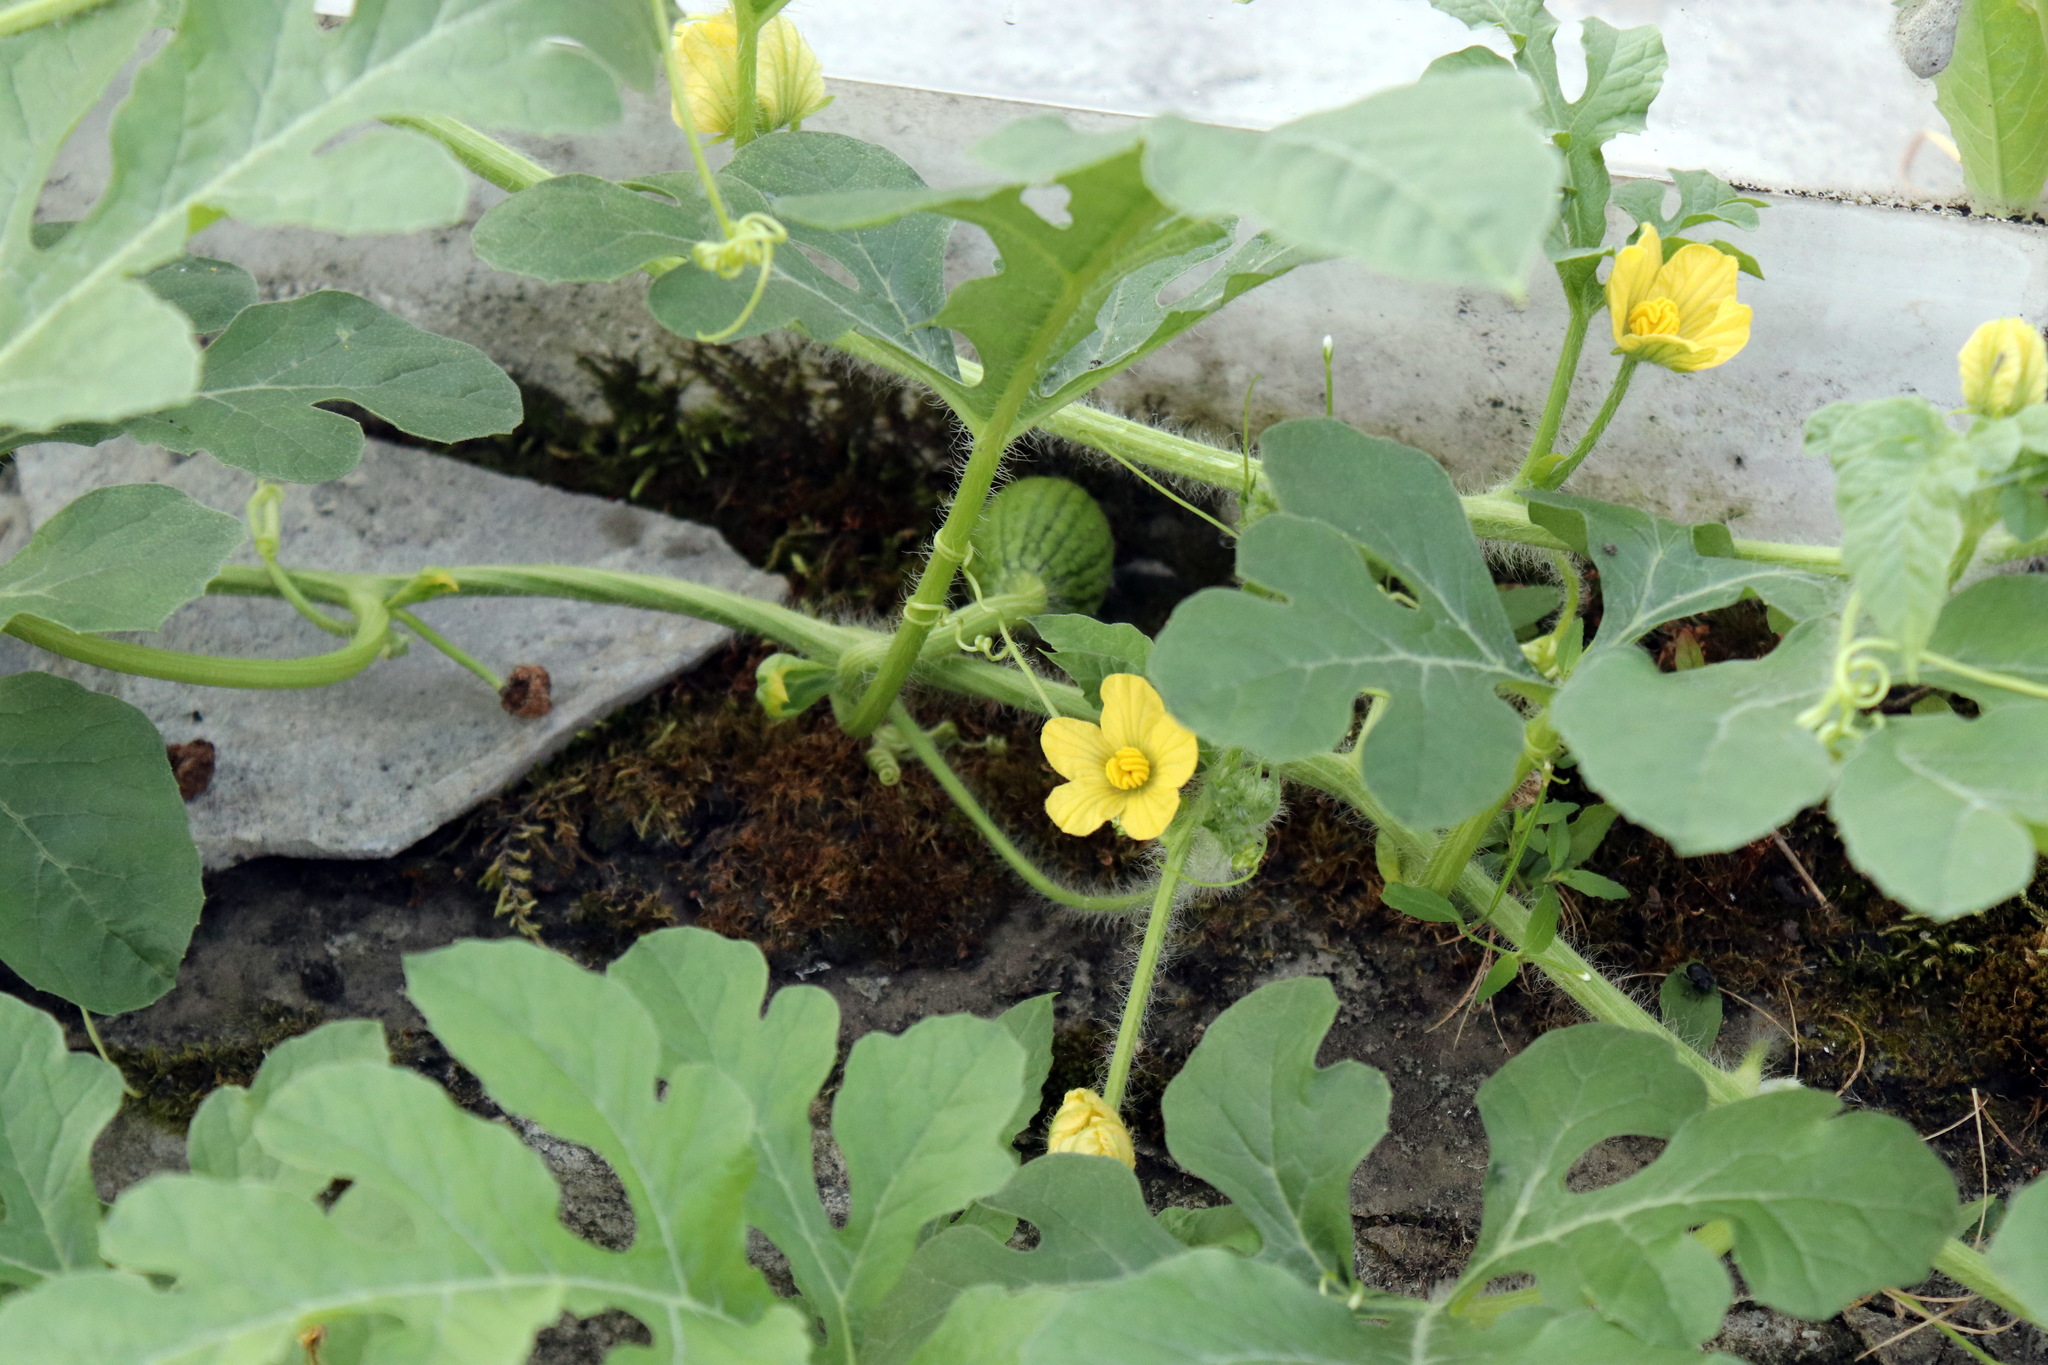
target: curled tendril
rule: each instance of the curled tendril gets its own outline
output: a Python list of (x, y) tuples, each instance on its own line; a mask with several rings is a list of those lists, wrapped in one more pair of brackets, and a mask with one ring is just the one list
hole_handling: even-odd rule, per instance
[(1846, 640), (1837, 651), (1829, 687), (1816, 704), (1796, 717), (1796, 723), (1812, 731), (1820, 742), (1832, 750), (1866, 730), (1883, 724), (1881, 717), (1866, 717), (1865, 713), (1888, 696), (1893, 681), (1891, 671), (1876, 653), (1897, 648), (1891, 641), (1867, 637)]
[(763, 297), (772, 275), (775, 248), (789, 239), (786, 227), (769, 214), (753, 211), (734, 221), (723, 239), (699, 241), (692, 246), (691, 259), (697, 267), (726, 280), (735, 279), (750, 266), (758, 269), (757, 281), (740, 315), (729, 325), (717, 333), (700, 333), (696, 339), (709, 345), (722, 342), (737, 334), (752, 317)]

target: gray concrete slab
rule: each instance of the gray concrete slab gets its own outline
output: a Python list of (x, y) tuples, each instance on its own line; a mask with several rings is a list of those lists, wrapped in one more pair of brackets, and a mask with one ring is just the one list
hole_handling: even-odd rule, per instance
[[(686, 617), (556, 600), (452, 598), (419, 606), (420, 618), (505, 675), (516, 664), (540, 664), (552, 674), (555, 710), (542, 720), (515, 720), (479, 680), (424, 644), (333, 687), (298, 692), (250, 692), (202, 688), (107, 673), (61, 660), (0, 636), (0, 675), (30, 667), (64, 675), (141, 707), (172, 744), (205, 737), (219, 748), (214, 785), (188, 807), (195, 838), (210, 869), (261, 856), (379, 857), (396, 853), (509, 784), (603, 716), (682, 672), (729, 638), (727, 631)], [(550, 562), (668, 575), (779, 601), (783, 580), (751, 569), (712, 529), (652, 512), (506, 477), (426, 453), (373, 441), (358, 471), (334, 483), (288, 490), (282, 513), (287, 563), (347, 571), (411, 572), (431, 565)], [(90, 487), (127, 482), (166, 482), (219, 509), (239, 515), (254, 481), (205, 457), (185, 459), (123, 439), (91, 451), (60, 445), (31, 446), (19, 454), (20, 504), (37, 524)], [(338, 643), (274, 599), (209, 598), (183, 609), (149, 644), (196, 653), (281, 657), (327, 652)]]

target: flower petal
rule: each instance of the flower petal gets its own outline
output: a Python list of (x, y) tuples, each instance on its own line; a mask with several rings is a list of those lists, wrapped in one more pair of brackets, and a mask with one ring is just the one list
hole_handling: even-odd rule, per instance
[(1071, 781), (1055, 788), (1046, 798), (1044, 810), (1062, 832), (1078, 837), (1092, 834), (1106, 822), (1123, 812), (1131, 794), (1113, 788), (1099, 772), (1094, 781), (1082, 780)]
[(1619, 353), (1681, 373), (1687, 373), (1712, 365), (1717, 353), (1713, 347), (1693, 343), (1681, 337), (1668, 335), (1649, 335), (1625, 337), (1617, 349)]
[(1627, 319), (1634, 307), (1651, 296), (1662, 262), (1662, 246), (1655, 227), (1645, 224), (1636, 244), (1621, 248), (1617, 253), (1605, 287), (1615, 339), (1618, 345), (1628, 337)]
[(1124, 795), (1128, 798), (1121, 813), (1122, 832), (1129, 838), (1142, 841), (1157, 838), (1167, 829), (1179, 807), (1180, 797), (1179, 790), (1154, 779), (1143, 787)]
[(1046, 759), (1061, 776), (1070, 780), (1105, 780), (1105, 766), (1115, 750), (1106, 740), (1100, 727), (1074, 718), (1058, 717), (1047, 722), (1041, 733), (1041, 746)]
[(1704, 369), (1716, 367), (1731, 359), (1745, 347), (1750, 337), (1752, 311), (1749, 306), (1727, 300), (1722, 303), (1715, 314), (1693, 336), (1693, 341), (1714, 348), (1714, 357), (1695, 368)]
[(1177, 790), (1185, 784), (1193, 774), (1199, 761), (1199, 744), (1196, 735), (1168, 714), (1162, 714), (1152, 722), (1141, 748), (1151, 763), (1150, 783), (1168, 786)]
[(1680, 314), (1679, 335), (1696, 342), (1701, 329), (1712, 323), (1723, 301), (1732, 301), (1736, 298), (1738, 265), (1734, 258), (1711, 246), (1699, 243), (1689, 243), (1679, 249), (1663, 267), (1656, 280), (1656, 292), (1673, 300)]
[(1142, 747), (1144, 738), (1156, 718), (1166, 713), (1163, 702), (1150, 682), (1139, 675), (1120, 673), (1107, 676), (1100, 685), (1103, 702), (1101, 726), (1108, 748), (1104, 755), (1125, 747)]

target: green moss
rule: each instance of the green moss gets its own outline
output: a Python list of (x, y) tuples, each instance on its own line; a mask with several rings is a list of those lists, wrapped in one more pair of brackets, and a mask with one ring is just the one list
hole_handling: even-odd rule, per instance
[(173, 1049), (110, 1047), (109, 1052), (130, 1087), (141, 1093), (127, 1097), (126, 1106), (168, 1129), (182, 1133), (207, 1095), (222, 1085), (250, 1085), (268, 1052), (282, 1042), (308, 1032), (323, 1022), (324, 1016), (316, 1010), (302, 1010), (275, 1001), (264, 1001), (236, 1038)]

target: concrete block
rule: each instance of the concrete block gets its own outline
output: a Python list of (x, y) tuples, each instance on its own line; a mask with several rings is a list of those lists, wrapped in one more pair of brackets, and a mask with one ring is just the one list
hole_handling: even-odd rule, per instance
[[(542, 720), (515, 720), (480, 680), (416, 639), (408, 653), (333, 687), (285, 693), (209, 689), (106, 673), (0, 638), (0, 674), (36, 667), (118, 696), (143, 709), (171, 743), (207, 738), (219, 748), (213, 787), (189, 806), (193, 832), (209, 869), (267, 855), (362, 858), (393, 855), (516, 780), (595, 721), (686, 670), (727, 639), (729, 632), (688, 617), (558, 600), (450, 597), (417, 608), (422, 619), (503, 675), (517, 664), (540, 664), (552, 674), (555, 709)], [(710, 528), (641, 509), (546, 488), (415, 450), (371, 441), (359, 470), (331, 484), (288, 488), (282, 513), (286, 563), (342, 571), (410, 572), (432, 565), (551, 562), (668, 575), (777, 601), (785, 593), (781, 579), (753, 570)], [(207, 457), (182, 458), (123, 439), (93, 450), (53, 444), (26, 448), (19, 456), (20, 501), (36, 525), (92, 487), (129, 482), (168, 482), (209, 505), (240, 516), (254, 480)], [(326, 652), (338, 643), (277, 600), (214, 597), (189, 605), (147, 643), (193, 653), (280, 657)]]

